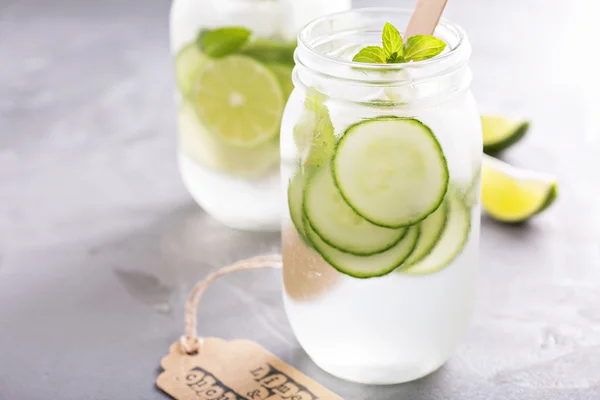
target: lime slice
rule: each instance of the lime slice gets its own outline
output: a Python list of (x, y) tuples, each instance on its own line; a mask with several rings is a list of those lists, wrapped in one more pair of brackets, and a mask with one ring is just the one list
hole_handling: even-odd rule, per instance
[(276, 76), (281, 87), (283, 92), (284, 98), (287, 101), (294, 88), (294, 85), (292, 81), (292, 75), (293, 67), (289, 65), (285, 64), (275, 63), (267, 64), (267, 66)]
[(178, 127), (180, 147), (183, 153), (200, 165), (211, 170), (228, 174), (233, 176), (253, 178), (260, 177), (276, 169), (279, 161), (279, 142), (277, 137), (262, 144), (249, 148), (230, 146), (214, 137), (202, 124), (190, 104), (184, 101), (180, 107), (178, 115)]
[(535, 172), (516, 168), (506, 163), (485, 155), (482, 170), (482, 199), (483, 207), (490, 216), (500, 221), (516, 223), (524, 221), (541, 212), (550, 206), (557, 196), (557, 182), (553, 177)]
[(248, 57), (234, 55), (209, 61), (199, 70), (194, 80), (192, 99), (194, 107), (204, 125), (218, 138), (231, 146), (252, 147), (266, 142), (278, 135), (285, 99), (276, 75), (268, 68)]
[(200, 50), (198, 46), (194, 43), (190, 43), (182, 48), (175, 57), (175, 71), (177, 84), (180, 91), (183, 96), (187, 96), (190, 92), (193, 86), (194, 78), (200, 68), (205, 64), (208, 59)]
[(323, 94), (314, 89), (310, 88), (307, 92), (307, 96), (304, 105), (305, 108), (293, 130), (293, 138), (304, 166), (319, 166), (329, 161), (333, 153), (335, 144), (334, 128), (327, 108), (324, 103), (325, 97)]
[(530, 125), (529, 121), (515, 121), (499, 116), (482, 116), (481, 118), (483, 134), (484, 152), (490, 154), (499, 152), (511, 146), (523, 138), (527, 132)]

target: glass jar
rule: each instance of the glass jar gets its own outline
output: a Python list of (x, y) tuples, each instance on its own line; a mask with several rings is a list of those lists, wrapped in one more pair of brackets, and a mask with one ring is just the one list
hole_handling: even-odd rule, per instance
[(392, 384), (415, 380), (439, 368), (455, 350), (466, 331), (474, 309), (479, 255), (480, 205), (479, 196), (482, 135), (476, 103), (470, 91), (471, 72), (467, 64), (472, 50), (463, 29), (442, 19), (434, 34), (447, 43), (447, 50), (433, 59), (410, 63), (378, 65), (351, 62), (353, 55), (366, 45), (381, 45), (381, 32), (386, 21), (401, 29), (407, 26), (410, 11), (374, 8), (356, 10), (319, 18), (300, 32), (293, 77), (295, 86), (284, 113), (281, 132), (282, 180), (287, 190), (286, 213), (282, 226), (284, 299), (288, 319), (301, 345), (316, 364), (330, 373), (347, 380), (370, 384)]
[(350, 0), (335, 0), (323, 4), (314, 0), (173, 0), (171, 14), (171, 47), (175, 60), (178, 100), (179, 162), (183, 182), (194, 199), (211, 215), (230, 227), (252, 230), (280, 230), (279, 136), (281, 117), (285, 103), (292, 89), (291, 75), (297, 32), (303, 25), (323, 13), (344, 10), (350, 8)]

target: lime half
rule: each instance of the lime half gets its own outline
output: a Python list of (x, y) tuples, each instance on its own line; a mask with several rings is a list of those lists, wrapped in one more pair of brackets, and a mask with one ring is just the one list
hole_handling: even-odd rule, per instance
[(485, 210), (492, 217), (500, 221), (513, 223), (522, 222), (541, 212), (550, 206), (557, 196), (557, 183), (553, 177), (531, 171), (515, 168), (501, 161), (485, 155), (482, 170), (482, 202)]
[(213, 60), (205, 64), (198, 72), (194, 81), (192, 100), (195, 109), (203, 123), (210, 132), (229, 145), (244, 147), (252, 147), (270, 140), (279, 133), (280, 123), (285, 101), (283, 91), (275, 74), (269, 69), (258, 62), (246, 56), (233, 55), (220, 59)]
[(499, 152), (511, 146), (523, 138), (527, 132), (530, 125), (529, 121), (517, 121), (499, 116), (482, 116), (481, 118), (483, 135), (484, 149), (485, 153), (491, 154)]

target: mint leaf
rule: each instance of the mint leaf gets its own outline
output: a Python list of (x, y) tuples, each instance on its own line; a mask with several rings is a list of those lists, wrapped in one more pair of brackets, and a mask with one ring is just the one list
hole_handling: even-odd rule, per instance
[(398, 30), (390, 23), (386, 22), (383, 29), (382, 38), (383, 47), (385, 51), (386, 57), (391, 58), (391, 55), (395, 53), (396, 55), (394, 58), (398, 55), (403, 56), (403, 43), (402, 38)]
[(434, 57), (442, 52), (446, 46), (445, 42), (433, 36), (423, 35), (418, 35), (411, 37), (404, 43), (399, 31), (390, 23), (386, 22), (383, 29), (382, 36), (382, 41), (383, 47), (375, 46), (368, 46), (359, 51), (354, 57), (352, 61), (356, 62), (382, 64), (387, 64), (402, 63), (410, 61), (419, 61), (428, 59)]
[(359, 51), (354, 57), (352, 61), (357, 62), (365, 63), (386, 64), (386, 55), (384, 49), (380, 47), (376, 46), (367, 46)]
[(406, 61), (419, 61), (428, 59), (434, 57), (442, 52), (446, 46), (445, 42), (433, 36), (421, 35), (416, 35), (408, 38), (404, 46), (404, 52), (403, 56)]
[(225, 27), (212, 30), (204, 30), (199, 32), (197, 39), (197, 43), (203, 52), (210, 57), (217, 58), (223, 57), (237, 51), (247, 42), (251, 35), (251, 31), (243, 27)]
[(406, 61), (403, 56), (399, 55), (394, 58), (390, 58), (387, 60), (388, 64), (391, 63), (402, 63), (406, 62)]

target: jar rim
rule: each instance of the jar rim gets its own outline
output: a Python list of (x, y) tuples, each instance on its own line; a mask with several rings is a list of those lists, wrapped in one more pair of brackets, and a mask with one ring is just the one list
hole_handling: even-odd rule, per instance
[[(367, 7), (353, 9), (323, 16), (312, 21), (303, 27), (298, 35), (298, 45), (308, 51), (311, 56), (326, 62), (353, 68), (359, 68), (366, 71), (396, 71), (406, 69), (416, 69), (429, 66), (456, 58), (460, 58), (459, 55), (466, 46), (467, 36), (464, 30), (458, 25), (444, 18), (441, 18), (436, 28), (446, 30), (452, 33), (456, 36), (456, 43), (451, 47), (449, 51), (429, 59), (420, 61), (413, 61), (405, 63), (391, 64), (370, 64), (344, 60), (321, 52), (315, 48), (315, 44), (310, 41), (309, 37), (313, 30), (320, 25), (326, 23), (330, 24), (333, 20), (348, 17), (354, 14), (360, 14), (379, 13), (388, 15), (391, 14), (401, 15), (409, 18), (413, 10), (405, 8), (395, 7)], [(449, 46), (451, 44), (446, 41)]]

